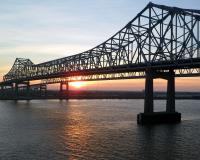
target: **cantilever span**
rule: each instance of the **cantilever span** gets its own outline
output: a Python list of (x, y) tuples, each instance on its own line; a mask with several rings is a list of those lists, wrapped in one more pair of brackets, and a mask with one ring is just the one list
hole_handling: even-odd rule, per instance
[[(41, 79), (61, 77), (69, 77), (75, 75), (88, 75), (108, 73), (134, 71), (134, 72), (143, 71), (148, 67), (167, 69), (171, 67), (175, 69), (198, 68), (200, 62), (199, 58), (200, 54), (199, 45), (200, 47), (199, 36), (199, 26), (200, 14), (199, 10), (185, 9), (160, 5), (149, 3), (141, 12), (118, 32), (110, 38), (101, 44), (85, 52), (71, 56), (42, 63), (41, 64), (25, 63), (23, 59), (17, 59), (12, 68), (4, 77), (4, 82), (26, 81), (27, 80)], [(17, 61), (22, 63), (22, 65), (16, 63)]]
[(145, 104), (145, 113), (153, 113), (153, 78), (165, 78), (168, 82), (167, 112), (175, 112), (174, 95), (175, 90), (174, 85), (174, 77), (191, 76), (200, 76), (200, 70), (200, 10), (188, 9), (184, 9), (150, 3), (119, 31), (106, 41), (87, 51), (74, 55), (38, 64), (34, 64), (28, 59), (21, 59), (17, 58), (12, 68), (3, 78), (3, 82), (0, 83), (2, 87), (16, 85), (15, 90), (18, 90), (18, 84), (24, 84), (28, 86), (30, 81), (35, 80), (42, 80), (41, 84), (56, 83), (61, 83), (61, 92), (63, 89), (63, 85), (69, 81), (84, 80), (105, 80), (114, 79), (137, 78), (146, 78), (145, 95), (146, 93)]

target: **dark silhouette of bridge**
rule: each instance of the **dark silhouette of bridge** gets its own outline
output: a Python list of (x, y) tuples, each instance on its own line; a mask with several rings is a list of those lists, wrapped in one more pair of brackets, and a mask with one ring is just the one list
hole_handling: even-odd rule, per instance
[[(101, 44), (87, 51), (74, 55), (38, 64), (34, 64), (30, 59), (17, 58), (14, 63), (11, 69), (3, 78), (3, 82), (0, 83), (1, 89), (1, 97), (5, 99), (20, 99), (20, 92), (23, 90), (24, 97), (30, 98), (30, 92), (36, 88), (42, 96), (45, 96), (46, 85), (53, 83), (60, 83), (60, 98), (66, 98), (68, 89), (68, 82), (77, 81), (105, 80), (120, 79), (145, 78), (145, 92), (144, 113), (138, 114), (138, 122), (143, 123), (145, 121), (153, 121), (160, 118), (161, 113), (153, 114), (153, 79), (160, 78), (167, 80), (167, 97), (166, 112), (161, 114), (168, 117), (169, 121), (180, 121), (180, 114), (175, 111), (175, 77), (191, 77), (200, 75), (200, 43), (199, 39), (200, 31), (199, 23), (200, 19), (200, 10), (189, 9), (185, 9), (149, 3), (141, 12), (118, 32)], [(35, 80), (40, 80), (40, 83), (32, 85), (29, 82)]]

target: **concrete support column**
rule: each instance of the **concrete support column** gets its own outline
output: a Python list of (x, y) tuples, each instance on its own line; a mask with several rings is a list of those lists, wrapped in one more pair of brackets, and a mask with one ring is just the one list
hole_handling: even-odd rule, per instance
[(167, 101), (166, 108), (166, 112), (175, 112), (175, 74), (173, 70), (171, 70), (170, 69), (169, 74), (167, 85)]
[(63, 91), (63, 82), (60, 82), (60, 93), (64, 92)]
[(147, 71), (146, 69), (146, 73), (145, 88), (145, 93), (144, 108), (144, 113), (153, 113), (153, 74), (151, 70), (149, 68)]
[(68, 97), (69, 91), (69, 82), (67, 82), (65, 83), (66, 87), (66, 91)]
[(30, 82), (29, 81), (27, 82), (26, 91), (27, 97), (30, 97)]
[(11, 97), (15, 97), (15, 90), (14, 83), (12, 83), (11, 86), (11, 95), (10, 93)]
[[(162, 72), (158, 71), (146, 70), (146, 74), (145, 91), (145, 96), (144, 113), (141, 113), (137, 115), (137, 120), (138, 124), (143, 124), (141, 125), (147, 124), (166, 123), (179, 123), (181, 120), (181, 113), (176, 112), (175, 109), (175, 74), (172, 68), (171, 70), (170, 68), (169, 72)], [(167, 99), (166, 112), (153, 112), (153, 79), (156, 78), (163, 78), (167, 80)]]
[(68, 96), (69, 86), (68, 82), (60, 82), (60, 99), (67, 98)]
[(60, 89), (59, 94), (59, 98), (61, 101), (64, 97), (63, 90), (63, 82), (60, 82)]
[(69, 96), (69, 82), (66, 82), (66, 97), (68, 100)]
[(18, 85), (20, 84), (16, 83), (15, 84), (15, 97), (17, 98), (19, 95), (19, 89)]

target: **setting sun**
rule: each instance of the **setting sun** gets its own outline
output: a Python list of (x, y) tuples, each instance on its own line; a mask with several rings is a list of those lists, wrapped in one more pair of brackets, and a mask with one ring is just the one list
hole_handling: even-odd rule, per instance
[(71, 86), (75, 88), (80, 88), (84, 86), (85, 85), (84, 82), (71, 82)]

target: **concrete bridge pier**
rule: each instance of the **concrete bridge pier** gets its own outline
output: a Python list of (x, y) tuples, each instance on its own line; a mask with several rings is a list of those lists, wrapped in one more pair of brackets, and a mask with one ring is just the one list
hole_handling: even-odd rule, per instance
[(145, 88), (145, 92), (144, 107), (144, 113), (153, 113), (153, 109), (154, 111), (153, 107), (154, 103), (153, 105), (153, 75), (150, 70), (147, 70), (146, 73)]
[(169, 75), (167, 81), (167, 99), (166, 108), (166, 112), (170, 113), (175, 112), (175, 74), (173, 70), (169, 70)]
[[(171, 69), (167, 72), (162, 72), (154, 71), (150, 69), (147, 69), (146, 71), (145, 90), (144, 109), (144, 113), (141, 113), (137, 115), (137, 120), (138, 124), (148, 124), (167, 123), (177, 123), (181, 121), (181, 114), (175, 111), (175, 74), (173, 70), (174, 69)], [(154, 112), (153, 105), (153, 79), (155, 79), (156, 78), (162, 78), (167, 80), (167, 96), (166, 111), (162, 112)]]
[(60, 82), (60, 89), (59, 96), (60, 100), (64, 99), (68, 99), (69, 93), (69, 82)]
[(14, 90), (14, 99), (17, 100), (18, 100), (20, 96), (22, 99), (26, 99), (29, 100), (30, 98), (30, 82), (28, 81), (24, 82), (16, 83), (14, 85), (14, 89), (12, 86), (12, 90)]

